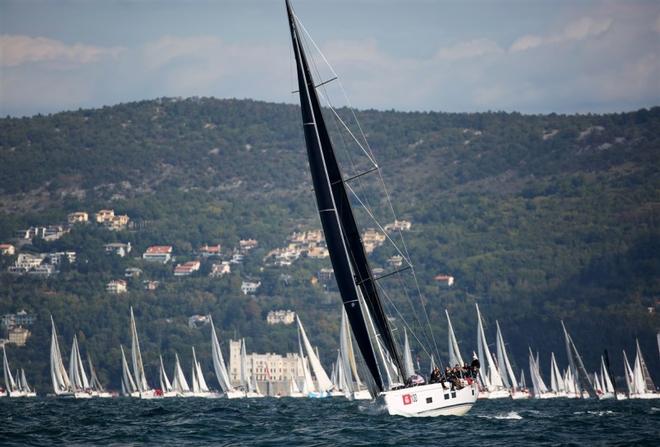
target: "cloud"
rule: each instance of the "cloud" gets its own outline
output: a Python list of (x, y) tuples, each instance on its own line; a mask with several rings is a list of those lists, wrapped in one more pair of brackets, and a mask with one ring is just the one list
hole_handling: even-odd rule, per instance
[(526, 35), (519, 38), (511, 45), (510, 51), (514, 52), (527, 50), (548, 44), (552, 44), (583, 40), (589, 37), (596, 37), (608, 31), (612, 25), (613, 20), (609, 18), (601, 19), (596, 19), (589, 17), (584, 17), (568, 24), (561, 32), (545, 36), (531, 35)]
[(0, 67), (16, 67), (24, 64), (46, 62), (53, 63), (62, 67), (68, 67), (91, 63), (108, 56), (115, 57), (123, 50), (119, 47), (113, 47), (107, 48), (81, 44), (68, 45), (60, 41), (42, 37), (32, 37), (24, 35), (6, 35), (0, 35)]
[(460, 42), (450, 47), (441, 48), (436, 54), (436, 58), (447, 60), (456, 60), (472, 58), (502, 53), (503, 51), (501, 47), (494, 41), (487, 39), (475, 39), (467, 41)]

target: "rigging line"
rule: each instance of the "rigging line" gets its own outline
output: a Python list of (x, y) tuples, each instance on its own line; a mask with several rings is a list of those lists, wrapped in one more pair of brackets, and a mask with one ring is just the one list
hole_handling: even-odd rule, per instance
[(359, 178), (365, 175), (367, 175), (377, 170), (378, 170), (378, 166), (368, 170), (361, 173), (345, 179), (334, 182), (333, 184), (336, 184), (340, 182), (346, 183)]
[[(322, 86), (331, 82), (339, 78), (336, 77), (336, 76), (332, 78), (315, 85), (314, 88), (317, 89)], [(299, 90), (295, 90), (291, 92), (292, 94), (299, 93)], [(317, 72), (318, 74), (318, 71)]]
[[(420, 301), (429, 329), (438, 358), (440, 358), (440, 354), (433, 330), (430, 321), (426, 307), (424, 303), (424, 299), (414, 267), (412, 267), (412, 275), (416, 286)], [(390, 210), (396, 221), (397, 219), (396, 213), (392, 204), (392, 200), (383, 178), (382, 173), (379, 168), (378, 173), (381, 184), (386, 196), (386, 201), (390, 208)], [(402, 245), (409, 261), (411, 258), (406, 243), (401, 230), (398, 230)]]
[(388, 240), (390, 241), (401, 257), (405, 260), (408, 265), (412, 268), (412, 265), (409, 260), (407, 256), (400, 250), (398, 246), (390, 237), (388, 233), (384, 229), (375, 217), (371, 211), (364, 203), (349, 184), (346, 184), (346, 186), (351, 192), (361, 205), (366, 211), (373, 221), (385, 235)]
[(382, 291), (383, 295), (394, 309), (402, 322), (405, 326), (410, 332), (424, 352), (430, 357), (431, 353), (427, 350), (424, 344), (420, 341), (412, 327), (408, 324), (406, 320), (399, 310), (397, 306), (389, 296), (387, 292), (380, 284), (376, 283), (380, 289)]

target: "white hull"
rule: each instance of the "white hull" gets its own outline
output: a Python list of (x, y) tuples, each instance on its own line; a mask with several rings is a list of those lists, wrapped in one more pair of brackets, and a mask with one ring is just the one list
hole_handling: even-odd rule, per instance
[(480, 399), (500, 399), (509, 398), (511, 397), (510, 393), (508, 389), (500, 389), (498, 390), (492, 391), (484, 393), (480, 393), (479, 396)]
[(530, 399), (532, 394), (528, 391), (524, 391), (518, 390), (516, 391), (511, 393), (510, 395), (513, 400)]
[(548, 399), (561, 398), (565, 398), (567, 397), (566, 393), (560, 392), (557, 393), (553, 392), (546, 392), (548, 393), (544, 393), (537, 395), (535, 395), (534, 398), (539, 399)]
[(344, 391), (340, 391), (334, 390), (336, 391), (331, 391), (329, 394), (330, 397), (346, 397), (346, 393), (342, 392)]
[(16, 392), (7, 392), (6, 396), (11, 398), (36, 397), (36, 392), (14, 391)]
[(263, 398), (264, 396), (262, 394), (254, 392), (247, 392), (245, 395), (246, 398)]
[(327, 392), (311, 392), (306, 396), (309, 398), (325, 398), (330, 397), (329, 393)]
[(244, 392), (239, 390), (232, 390), (225, 393), (225, 397), (228, 399), (235, 399), (244, 398), (246, 397)]
[(628, 397), (631, 399), (660, 399), (660, 393), (646, 392), (648, 393), (638, 393), (632, 394)]
[(359, 391), (355, 391), (352, 396), (353, 401), (354, 400), (370, 400), (373, 398), (368, 390), (361, 390)]
[(283, 397), (298, 398), (302, 398), (307, 397), (304, 393), (300, 392), (296, 393), (291, 393), (288, 395)]
[(622, 393), (616, 393), (616, 400), (620, 400), (619, 401), (623, 400), (627, 400), (628, 398), (628, 396), (626, 394)]
[(597, 395), (599, 400), (603, 400), (614, 399), (615, 397), (614, 393), (605, 393)]
[(110, 398), (114, 397), (112, 393), (108, 392), (95, 392), (94, 395), (94, 397), (101, 398)]
[(207, 391), (209, 392), (203, 392), (193, 393), (193, 397), (209, 399), (213, 399), (222, 398), (224, 394), (211, 391)]
[(469, 411), (476, 401), (479, 393), (476, 384), (469, 385), (460, 390), (445, 390), (441, 383), (437, 383), (383, 392), (379, 396), (385, 403), (389, 414), (407, 417), (429, 417), (451, 415), (463, 415)]

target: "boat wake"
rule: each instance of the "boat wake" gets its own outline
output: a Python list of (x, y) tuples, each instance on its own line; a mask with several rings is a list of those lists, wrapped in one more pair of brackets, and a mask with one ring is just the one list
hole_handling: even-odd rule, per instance
[(601, 417), (602, 416), (606, 416), (618, 414), (616, 412), (609, 410), (602, 410), (600, 411), (581, 411), (573, 412), (573, 414), (577, 415), (582, 414), (586, 414), (593, 415)]
[(373, 402), (358, 405), (358, 410), (362, 413), (369, 415), (378, 415), (387, 414), (388, 412), (386, 404), (382, 402), (375, 402), (371, 401)]
[(524, 418), (521, 415), (515, 411), (511, 411), (507, 413), (501, 413), (493, 415), (480, 415), (477, 417), (489, 419), (504, 420), (520, 420)]

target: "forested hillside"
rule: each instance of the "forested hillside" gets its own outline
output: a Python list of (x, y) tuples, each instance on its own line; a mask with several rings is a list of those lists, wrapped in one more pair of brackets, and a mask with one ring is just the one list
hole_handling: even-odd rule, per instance
[[(19, 252), (77, 251), (77, 261), (45, 279), (7, 273), (16, 256), (1, 257), (0, 314), (24, 309), (39, 316), (26, 347), (8, 349), (13, 363), (25, 367), (41, 392), (48, 391), (49, 313), (54, 316), (66, 351), (74, 333), (96, 361), (101, 379), (116, 389), (119, 384), (119, 345), (129, 343), (128, 306), (135, 308), (148, 375), (154, 377), (159, 352), (170, 362), (175, 349), (188, 365), (191, 345), (195, 344), (207, 371), (211, 370), (209, 328), (188, 328), (189, 315), (212, 313), (223, 343), (234, 336), (246, 336), (249, 350), (285, 353), (298, 347), (294, 326), (267, 326), (265, 316), (272, 309), (289, 308), (298, 312), (327, 364), (334, 358), (338, 341), (339, 297), (312, 280), (318, 270), (329, 265), (328, 260), (300, 259), (289, 267), (264, 266), (263, 256), (283, 243), (292, 231), (320, 228), (311, 188), (298, 107), (245, 100), (163, 99), (43, 116), (0, 119), (0, 243), (16, 243), (16, 230), (66, 222), (68, 212), (110, 209), (129, 216), (134, 225), (124, 231), (111, 231), (95, 225), (76, 225), (71, 232), (51, 243), (38, 238), (20, 247)], [(390, 191), (398, 215), (414, 224), (406, 239), (441, 350), (446, 351), (445, 307), (450, 311), (461, 347), (466, 354), (476, 348), (475, 302), (479, 302), (492, 341), (497, 318), (518, 367), (526, 367), (527, 347), (540, 351), (544, 370), (552, 350), (566, 363), (560, 322), (563, 318), (590, 369), (596, 369), (602, 349), (609, 349), (616, 374), (622, 372), (621, 349), (631, 354), (638, 336), (652, 375), (660, 381), (660, 364), (656, 343), (660, 306), (660, 106), (650, 110), (608, 115), (525, 115), (499, 112), (470, 114), (418, 113), (365, 110), (357, 113)], [(151, 245), (172, 245), (178, 262), (196, 259), (195, 252), (202, 244), (220, 244), (227, 252), (249, 237), (260, 243), (228, 276), (210, 279), (207, 265), (190, 277), (173, 277), (171, 265), (148, 264), (138, 258)], [(114, 296), (105, 291), (106, 282), (122, 277), (127, 266), (144, 269), (142, 278), (129, 280), (128, 293)], [(104, 254), (103, 245), (109, 242), (131, 242), (134, 251), (125, 258)], [(258, 279), (263, 283), (255, 295), (247, 297), (240, 292), (241, 279)], [(456, 282), (452, 288), (440, 288), (433, 278), (440, 273), (454, 275)], [(144, 279), (160, 280), (160, 287), (152, 292), (141, 287)]]

